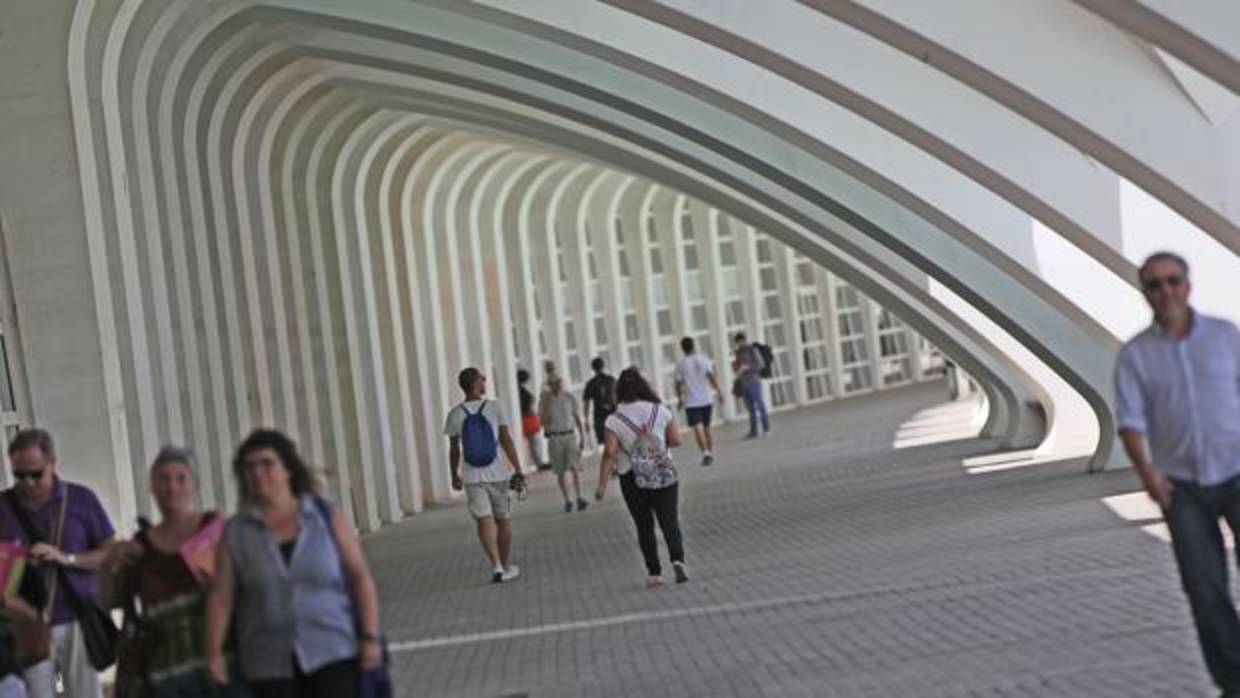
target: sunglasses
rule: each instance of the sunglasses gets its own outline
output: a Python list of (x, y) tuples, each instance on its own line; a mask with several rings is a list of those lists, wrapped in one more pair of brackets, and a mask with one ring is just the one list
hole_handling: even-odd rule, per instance
[(1143, 286), (1146, 291), (1156, 291), (1160, 290), (1165, 286), (1169, 288), (1178, 288), (1184, 283), (1185, 279), (1183, 275), (1172, 275), (1164, 277), (1152, 277), (1147, 279), (1143, 282)]
[(36, 471), (13, 471), (13, 475), (15, 480), (19, 481), (23, 480), (38, 481), (42, 479), (47, 469), (41, 469)]

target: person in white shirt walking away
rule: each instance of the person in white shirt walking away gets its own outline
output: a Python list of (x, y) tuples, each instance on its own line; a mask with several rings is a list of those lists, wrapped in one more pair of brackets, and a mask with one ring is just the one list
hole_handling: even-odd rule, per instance
[(679, 343), (685, 356), (677, 365), (675, 386), (681, 407), (685, 412), (688, 425), (693, 429), (695, 440), (702, 453), (701, 466), (711, 466), (714, 462), (711, 426), (713, 407), (716, 401), (722, 404), (723, 396), (718, 383), (713, 363), (709, 357), (697, 351), (694, 340), (685, 336)]
[[(525, 480), (502, 405), (499, 401), (486, 399), (486, 378), (478, 368), (469, 367), (461, 371), (457, 382), (465, 394), (465, 399), (448, 413), (444, 432), (450, 439), (449, 457), (452, 489), (465, 491), (470, 513), (475, 519), (480, 543), (492, 566), (492, 583), (514, 580), (519, 574), (519, 568), (511, 562), (512, 533), (510, 489), (525, 490)], [(514, 473), (511, 478), (499, 455), (501, 448)]]

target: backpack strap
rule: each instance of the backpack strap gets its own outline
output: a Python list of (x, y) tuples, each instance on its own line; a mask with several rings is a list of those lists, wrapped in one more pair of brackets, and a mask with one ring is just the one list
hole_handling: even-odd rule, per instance
[(488, 401), (483, 399), (482, 403), (475, 412), (471, 413), (468, 410), (463, 401), (461, 404), (461, 408), (464, 413), (468, 416), (472, 416), (476, 414), (481, 414), (485, 407)]

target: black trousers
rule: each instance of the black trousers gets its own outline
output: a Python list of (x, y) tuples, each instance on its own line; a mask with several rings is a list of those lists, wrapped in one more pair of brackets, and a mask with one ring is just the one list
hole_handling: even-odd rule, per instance
[(662, 532), (671, 562), (684, 562), (684, 552), (678, 517), (678, 483), (656, 491), (637, 487), (634, 475), (631, 471), (619, 477), (623, 497), (635, 525), (639, 544), (648, 573), (651, 577), (662, 574), (655, 531), (655, 520)]
[(1164, 511), (1184, 589), (1189, 600), (1205, 662), (1216, 684), (1225, 691), (1240, 691), (1240, 621), (1231, 594), (1228, 578), (1228, 562), (1218, 520), (1223, 519), (1240, 541), (1240, 477), (1212, 486), (1202, 486), (1191, 482), (1173, 481), (1174, 488), (1170, 507)]
[(326, 665), (306, 675), (296, 666), (294, 678), (286, 679), (247, 682), (253, 698), (355, 698), (359, 682), (359, 664), (356, 657)]

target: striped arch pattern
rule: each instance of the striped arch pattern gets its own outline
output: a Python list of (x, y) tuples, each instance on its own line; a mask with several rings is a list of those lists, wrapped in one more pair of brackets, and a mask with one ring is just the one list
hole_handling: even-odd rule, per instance
[[(975, 376), (990, 408), (982, 434), (1052, 457), (1082, 457), (1092, 470), (1118, 465), (1109, 384), (1114, 351), (1145, 319), (1134, 264), (1158, 246), (1184, 250), (1195, 263), (1201, 308), (1234, 316), (1222, 289), (1240, 268), (1240, 10), (1226, 0), (1053, 1), (1011, 4), (958, 0), (927, 6), (884, 0), (809, 0), (756, 3), (679, 0), (532, 1), (58, 0), (3, 12), (39, 19), (68, 87), (59, 118), (75, 177), (55, 185), (82, 204), (69, 234), (84, 240), (81, 263), (62, 272), (88, 279), (91, 327), (79, 330), (100, 380), (72, 408), (102, 415), (68, 450), (113, 464), (99, 479), (123, 518), (142, 508), (143, 460), (165, 440), (189, 441), (202, 451), (208, 501), (235, 506), (226, 465), (240, 432), (264, 423), (293, 431), (367, 531), (448, 494), (439, 419), (454, 400), (454, 368), (471, 362), (494, 369), (493, 384), (511, 387), (519, 360), (539, 375), (544, 355), (580, 379), (584, 360), (605, 348), (615, 363), (641, 357), (665, 381), (667, 328), (703, 328), (702, 341), (719, 352), (733, 326), (761, 335), (782, 329), (795, 379), (778, 388), (797, 404), (842, 391), (847, 378), (838, 318), (861, 292), (871, 381), (882, 380), (880, 332), (899, 326), (918, 377), (933, 359), (922, 338)], [(29, 348), (54, 331), (54, 319), (26, 318), (21, 325), (35, 418), (70, 410), (71, 395), (37, 395), (57, 364)], [(7, 254), (39, 255), (31, 241), (52, 207), (20, 202)], [(799, 313), (824, 317), (822, 352), (833, 373), (810, 377)], [(30, 279), (14, 272), (15, 297), (38, 297)], [(779, 280), (769, 295), (781, 318), (766, 313), (763, 274)], [(0, 147), (44, 168), (50, 156), (16, 150)], [(1030, 403), (1045, 413), (1045, 429), (1031, 423)]]

